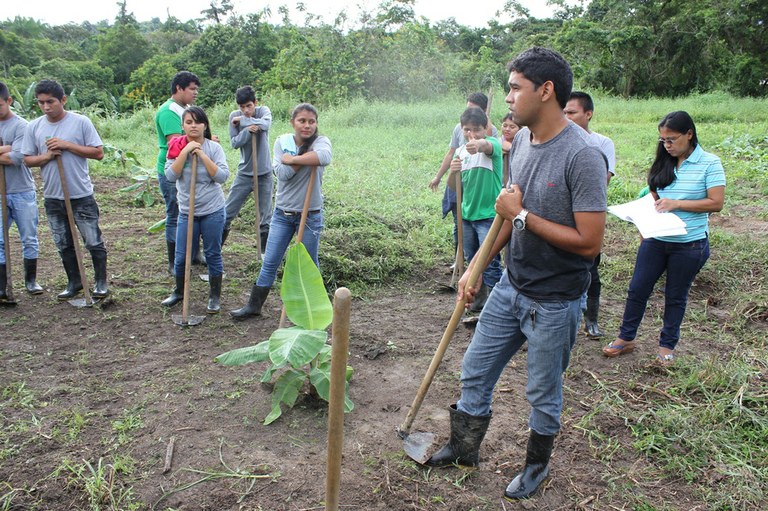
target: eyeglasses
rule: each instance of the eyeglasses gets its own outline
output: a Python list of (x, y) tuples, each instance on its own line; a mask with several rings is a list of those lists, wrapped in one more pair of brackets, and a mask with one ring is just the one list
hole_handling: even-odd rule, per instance
[(671, 145), (675, 143), (677, 139), (679, 139), (682, 135), (682, 134), (675, 137), (671, 137), (665, 138), (660, 137), (658, 140), (659, 143), (666, 145)]

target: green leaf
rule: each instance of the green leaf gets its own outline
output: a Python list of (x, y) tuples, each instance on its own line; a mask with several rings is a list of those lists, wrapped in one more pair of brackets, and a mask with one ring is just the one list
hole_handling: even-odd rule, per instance
[(319, 396), (326, 401), (329, 401), (330, 395), (330, 365), (314, 366), (310, 372), (310, 381), (317, 391)]
[(269, 361), (269, 341), (267, 340), (256, 345), (235, 349), (222, 354), (214, 358), (214, 361), (223, 365), (233, 366), (236, 365), (242, 365), (254, 362)]
[(331, 303), (326, 292), (320, 272), (302, 243), (297, 243), (290, 248), (287, 253), (283, 279), (281, 287), (281, 296), (288, 318), (296, 325), (309, 330), (323, 330), (332, 322), (333, 312)]
[(164, 230), (166, 224), (166, 220), (165, 218), (160, 221), (157, 222), (148, 228), (148, 232), (152, 233), (156, 233), (162, 231), (160, 230)]
[(327, 341), (327, 333), (323, 330), (305, 330), (299, 327), (293, 327), (275, 330), (269, 340), (269, 357), (274, 365), (284, 365), (287, 361), (293, 368), (300, 368), (314, 359), (318, 354)]
[(154, 203), (155, 199), (153, 194), (149, 191), (145, 190), (142, 194), (141, 196), (143, 203), (145, 207), (151, 207)]
[(138, 182), (133, 184), (132, 184), (123, 188), (119, 189), (120, 192), (128, 192), (136, 190), (142, 186), (143, 186), (143, 183)]
[(305, 372), (294, 370), (289, 370), (284, 373), (277, 379), (272, 396), (272, 409), (269, 415), (265, 419), (263, 424), (267, 425), (275, 421), (282, 414), (281, 403), (286, 404), (289, 408), (294, 405), (300, 390), (307, 376)]
[[(330, 364), (314, 366), (310, 372), (310, 381), (317, 391), (318, 395), (328, 403), (330, 398)], [(354, 403), (348, 398), (349, 386), (348, 378), (345, 382), (345, 412), (350, 412), (354, 407)], [(347, 366), (348, 370), (352, 368)]]

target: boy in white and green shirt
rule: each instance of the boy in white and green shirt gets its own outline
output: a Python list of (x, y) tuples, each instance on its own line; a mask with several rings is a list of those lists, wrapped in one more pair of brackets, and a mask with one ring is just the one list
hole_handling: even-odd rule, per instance
[[(462, 114), (460, 122), (466, 143), (458, 149), (450, 167), (452, 173), (460, 172), (463, 187), (461, 209), (462, 214), (463, 242), (464, 257), (470, 262), (484, 241), (495, 217), (495, 203), (502, 187), (502, 151), (500, 141), (493, 137), (486, 136), (487, 116), (480, 108), (470, 107)], [(488, 294), (501, 277), (502, 272), (500, 256), (496, 255), (483, 273), (483, 285), (473, 303), (472, 312), (481, 310)]]

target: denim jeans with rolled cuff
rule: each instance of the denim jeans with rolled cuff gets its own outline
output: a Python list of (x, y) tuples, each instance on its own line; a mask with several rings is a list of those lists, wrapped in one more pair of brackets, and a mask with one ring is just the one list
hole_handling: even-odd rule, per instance
[(563, 404), (563, 374), (569, 363), (571, 351), (575, 343), (580, 320), (585, 304), (585, 294), (576, 299), (545, 301), (533, 299), (519, 293), (511, 284), (506, 270), (491, 293), (481, 314), (472, 339), (463, 358), (461, 374), (462, 391), (457, 407), (460, 411), (475, 416), (485, 416), (491, 413), (493, 390), (500, 376), (510, 360), (527, 341), (528, 345), (526, 397), (531, 406), (528, 427), (542, 435), (556, 435), (560, 429), (560, 420)]
[(666, 271), (666, 282), (664, 291), (665, 303), (662, 329), (660, 333), (659, 346), (674, 350), (680, 338), (680, 328), (685, 313), (689, 291), (696, 276), (709, 258), (710, 252), (708, 238), (685, 243), (674, 243), (648, 238), (642, 241), (638, 250), (635, 267), (629, 287), (619, 334), (619, 338), (626, 341), (633, 341), (644, 315), (648, 300), (657, 281)]
[[(98, 205), (93, 195), (70, 200), (76, 227), (82, 238), (86, 248), (92, 255), (96, 252), (103, 252), (106, 256), (106, 249), (98, 222), (100, 215)], [(62, 256), (75, 253), (73, 233), (70, 231), (66, 209), (64, 200), (44, 198), (44, 206), (55, 244)]]
[[(293, 237), (298, 231), (300, 225), (301, 213), (284, 212), (281, 208), (276, 208), (272, 217), (267, 243), (262, 266), (256, 284), (261, 287), (271, 287), (275, 281), (278, 269)], [(309, 212), (302, 241), (309, 254), (319, 269), (318, 251), (319, 247), (320, 235), (324, 225), (324, 219), (322, 210)]]
[[(30, 191), (7, 194), (7, 212), (0, 212), (3, 220), (9, 227), (11, 223), (15, 223), (18, 229), (22, 245), (22, 255), (24, 259), (37, 259), (39, 254), (39, 244), (37, 234), (38, 230), (39, 216), (35, 191)], [(3, 229), (0, 229), (0, 264), (5, 264), (5, 244)]]
[[(487, 236), (494, 219), (483, 219), (474, 221), (462, 220), (463, 234), (463, 248), (465, 260), (469, 263), (478, 251)], [(500, 279), (502, 274), (501, 257), (497, 254), (483, 272), (483, 284), (493, 288)]]

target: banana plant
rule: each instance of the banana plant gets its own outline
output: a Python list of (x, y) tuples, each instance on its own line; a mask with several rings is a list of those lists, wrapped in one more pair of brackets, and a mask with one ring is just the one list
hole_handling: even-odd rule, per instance
[[(242, 365), (255, 362), (271, 362), (260, 380), (266, 383), (274, 381), (271, 411), (265, 419), (263, 424), (268, 425), (282, 415), (282, 405), (292, 407), (305, 383), (308, 382), (322, 399), (329, 401), (330, 384), (331, 346), (327, 344), (328, 336), (326, 329), (332, 322), (333, 310), (324, 286), (321, 274), (302, 243), (296, 243), (287, 252), (281, 287), (281, 296), (288, 318), (296, 326), (276, 329), (268, 339), (256, 345), (232, 350), (216, 357), (215, 361), (224, 365)], [(351, 411), (354, 405), (348, 396), (348, 384), (353, 372), (351, 367), (347, 366), (347, 382), (345, 394), (345, 412)]]

